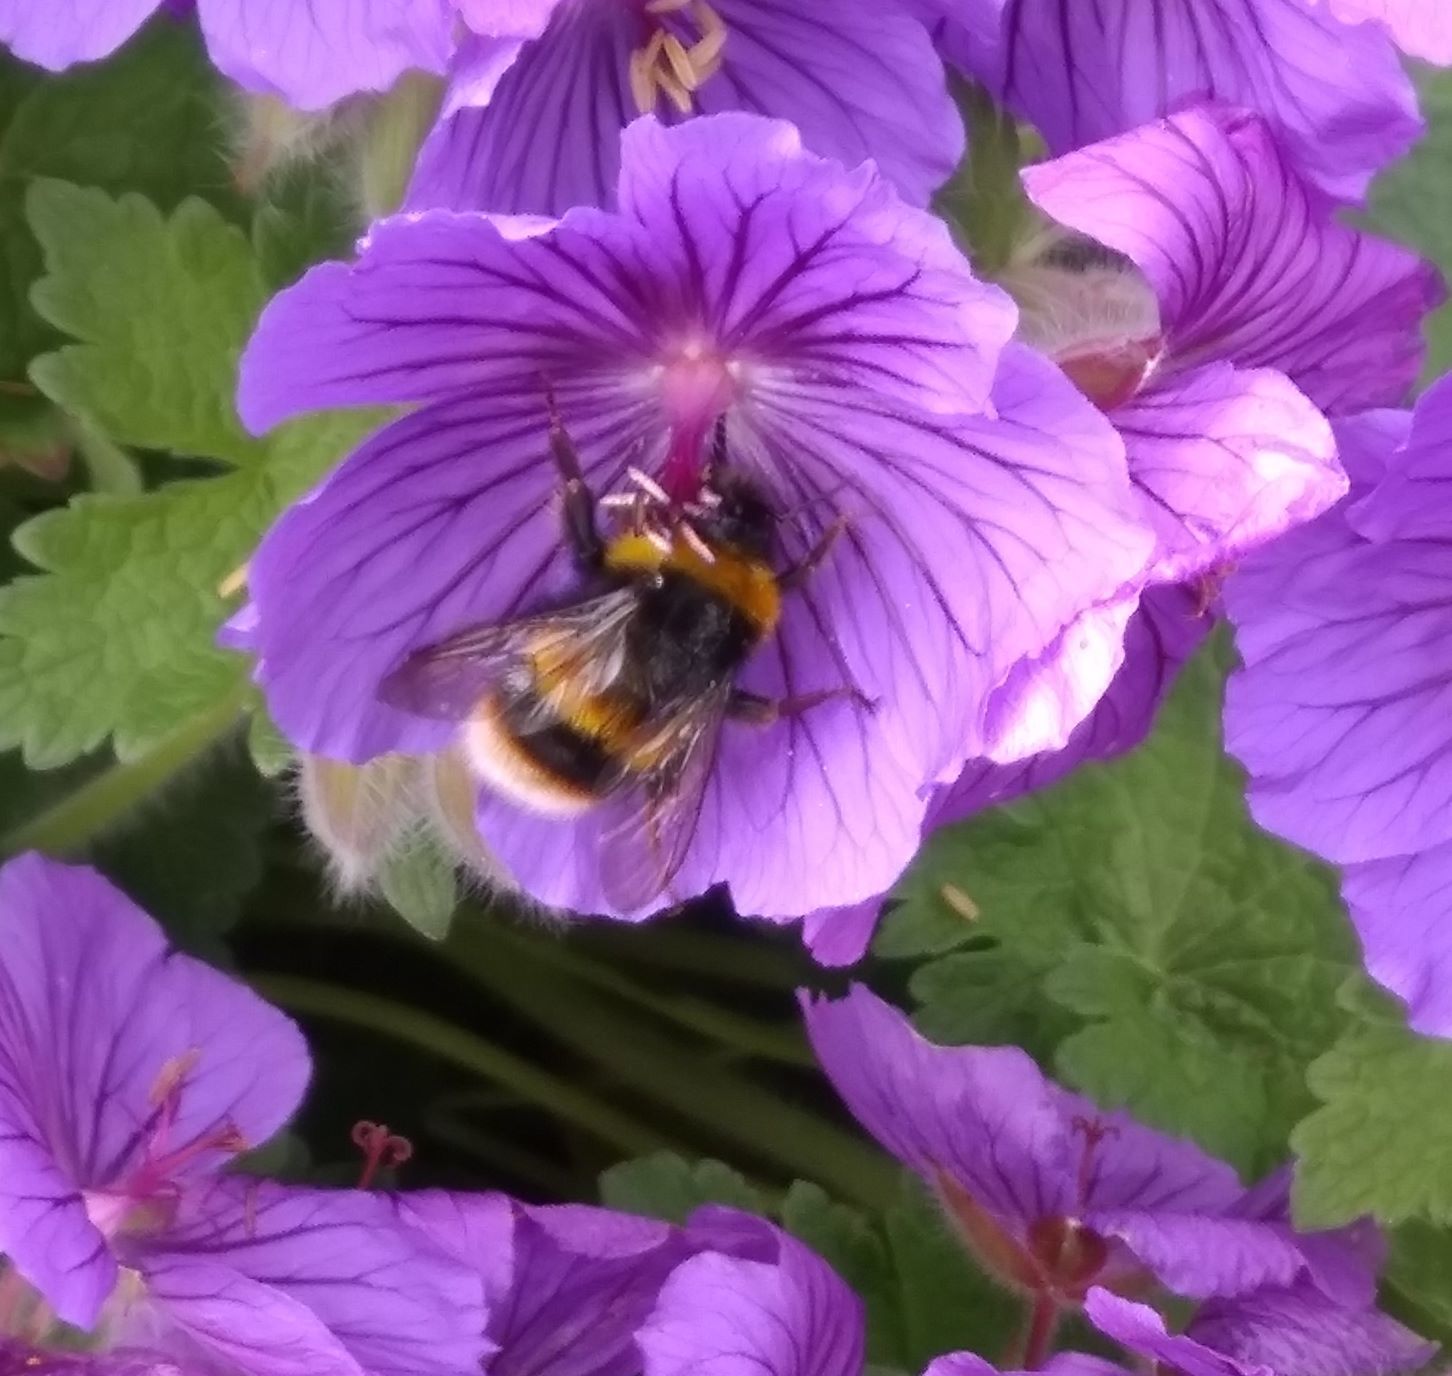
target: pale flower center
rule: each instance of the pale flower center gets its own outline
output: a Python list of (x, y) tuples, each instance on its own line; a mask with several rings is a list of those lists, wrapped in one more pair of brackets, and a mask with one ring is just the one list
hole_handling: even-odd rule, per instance
[(682, 114), (692, 113), (695, 93), (719, 70), (728, 33), (723, 20), (705, 0), (647, 0), (644, 13), (655, 23), (646, 42), (630, 55), (629, 82), (637, 108), (643, 114), (654, 112), (662, 96)]
[(674, 499), (694, 496), (707, 455), (705, 446), (717, 421), (739, 396), (739, 386), (735, 368), (707, 345), (691, 339), (670, 352), (659, 371), (659, 391), (670, 434), (662, 485)]

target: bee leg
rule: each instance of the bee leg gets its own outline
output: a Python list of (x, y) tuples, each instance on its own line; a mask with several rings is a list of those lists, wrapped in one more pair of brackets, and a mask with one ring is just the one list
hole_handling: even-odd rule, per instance
[(564, 527), (565, 540), (577, 565), (587, 572), (597, 571), (603, 566), (605, 547), (597, 526), (595, 497), (584, 478), (579, 455), (565, 428), (552, 391), (546, 389), (549, 417), (549, 439), (552, 454), (562, 478)]
[(846, 517), (839, 517), (823, 534), (817, 542), (799, 562), (778, 575), (777, 582), (782, 591), (790, 591), (803, 585), (814, 571), (825, 559), (833, 546), (846, 528), (847, 522)]
[(727, 703), (726, 712), (731, 719), (754, 725), (766, 726), (784, 718), (794, 717), (830, 701), (846, 698), (869, 712), (875, 711), (879, 703), (854, 687), (845, 686), (837, 688), (821, 690), (777, 700), (740, 689), (734, 689)]

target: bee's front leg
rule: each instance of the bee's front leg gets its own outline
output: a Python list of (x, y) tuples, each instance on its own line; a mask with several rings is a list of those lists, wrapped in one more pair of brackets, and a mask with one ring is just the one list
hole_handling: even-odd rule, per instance
[(779, 587), (786, 592), (801, 586), (824, 560), (847, 526), (846, 517), (839, 517), (823, 534), (816, 543), (799, 562), (781, 573), (777, 579)]
[(552, 391), (547, 388), (546, 395), (549, 417), (549, 439), (552, 456), (561, 475), (565, 541), (578, 567), (586, 572), (597, 572), (604, 563), (605, 546), (598, 529), (595, 497), (585, 480), (579, 455), (565, 427)]
[(781, 719), (796, 716), (824, 703), (843, 698), (849, 699), (859, 707), (869, 712), (877, 710), (878, 702), (852, 685), (817, 691), (781, 699), (772, 699), (740, 689), (733, 689), (726, 706), (727, 716), (734, 720), (761, 726), (770, 725)]

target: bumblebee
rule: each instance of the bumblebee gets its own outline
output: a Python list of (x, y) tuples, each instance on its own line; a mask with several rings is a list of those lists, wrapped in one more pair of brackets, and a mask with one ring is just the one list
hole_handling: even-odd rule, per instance
[[(551, 416), (550, 448), (562, 478), (564, 539), (580, 575), (581, 595), (569, 604), (503, 623), (472, 627), (410, 657), (383, 683), (383, 699), (417, 714), (461, 722), (464, 753), (478, 778), (515, 802), (547, 815), (572, 818), (608, 802), (618, 813), (601, 843), (606, 890), (621, 907), (640, 907), (668, 889), (689, 845), (724, 720), (734, 719), (764, 724), (843, 695), (869, 706), (854, 688), (835, 689), (776, 702), (738, 688), (737, 673), (777, 628), (784, 598), (825, 556), (841, 527), (833, 526), (797, 566), (777, 572), (778, 514), (757, 486), (725, 463), (725, 429), (718, 425), (707, 477), (693, 502), (677, 504), (641, 474), (637, 491), (598, 502), (584, 481), (578, 456), (557, 416)], [(617, 534), (601, 535), (598, 508), (608, 506), (634, 513)]]

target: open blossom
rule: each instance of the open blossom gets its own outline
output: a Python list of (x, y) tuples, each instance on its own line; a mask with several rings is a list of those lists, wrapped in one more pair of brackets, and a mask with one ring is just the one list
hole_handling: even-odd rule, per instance
[(1138, 743), (1175, 671), (1207, 632), (1216, 579), (1246, 553), (1328, 508), (1346, 489), (1326, 417), (1397, 403), (1408, 394), (1421, 360), (1421, 320), (1445, 296), (1437, 272), (1408, 251), (1338, 223), (1329, 204), (1297, 175), (1261, 119), (1218, 107), (1199, 107), (1025, 171), (1025, 188), (1040, 210), (1088, 240), (1057, 241), (1008, 272), (1023, 305), (1024, 331), (1102, 406), (1125, 440), (1130, 475), (1159, 544), (1144, 579), (1151, 587), (1123, 638), (1124, 662), (1103, 701), (1064, 749), (999, 771), (976, 763), (943, 803), (944, 815), (961, 815), (1057, 777), (1085, 758), (1100, 758)]
[[(1209, 99), (1252, 110), (1265, 118), (1297, 167), (1316, 184), (1341, 199), (1360, 199), (1374, 173), (1406, 153), (1421, 131), (1414, 90), (1388, 37), (1374, 24), (1356, 24), (1379, 0), (1184, 0), (1096, 0), (1090, 5), (1064, 0), (918, 0), (919, 10), (934, 23), (946, 56), (1016, 114), (1038, 127), (1053, 154), (1064, 154), (1170, 114), (1191, 102)], [(1384, 0), (1379, 7), (1391, 14), (1399, 0)]]
[[(444, 71), (454, 47), (458, 0), (309, 0), (305, 3), (257, 3), (253, 0), (197, 0), (197, 13), (210, 56), (220, 71), (248, 91), (275, 96), (297, 109), (320, 110), (355, 92), (385, 90), (407, 69)], [(54, 70), (107, 56), (129, 38), (157, 9), (173, 7), (164, 0), (0, 0), (0, 42), (24, 59)]]
[[(251, 565), (251, 604), (237, 624), (277, 723), (302, 750), (359, 764), (385, 752), (429, 753), (458, 738), (473, 702), (435, 719), (389, 705), (379, 687), (413, 655), (458, 632), (578, 600), (579, 580), (562, 537), (558, 472), (549, 457), (550, 398), (596, 494), (628, 492), (632, 468), (675, 495), (694, 492), (722, 435), (727, 468), (760, 486), (775, 513), (782, 568), (803, 561), (835, 526), (842, 532), (804, 581), (783, 595), (779, 624), (741, 673), (741, 688), (772, 701), (830, 695), (769, 725), (728, 721), (722, 728), (671, 892), (686, 895), (729, 881), (739, 911), (780, 918), (860, 902), (888, 888), (917, 847), (925, 785), (995, 744), (982, 705), (1020, 660), (1046, 653), (1084, 602), (1107, 597), (1143, 564), (1148, 537), (1131, 514), (1121, 445), (1110, 426), (1045, 362), (1007, 342), (1017, 314), (1006, 295), (975, 280), (939, 222), (903, 204), (870, 166), (851, 172), (805, 153), (789, 126), (729, 113), (667, 129), (647, 118), (627, 131), (618, 213), (578, 209), (557, 223), (501, 224), (481, 215), (434, 212), (380, 222), (355, 264), (321, 266), (271, 304), (244, 359), (238, 405), (255, 430), (306, 409), (384, 401), (424, 403), (376, 435), (273, 527)], [(582, 911), (644, 916), (670, 895), (622, 903), (601, 872), (601, 852), (640, 803), (632, 792), (572, 816), (546, 815), (481, 786), (476, 819), (485, 845), (519, 885), (544, 904)]]
[(1055, 1306), (1078, 1305), (1090, 1286), (1142, 1286), (1149, 1280), (1189, 1297), (1244, 1295), (1268, 1284), (1290, 1284), (1305, 1275), (1338, 1292), (1345, 1283), (1340, 1267), (1329, 1273), (1281, 1221), (1256, 1216), (1233, 1170), (1186, 1141), (1162, 1135), (1119, 1111), (1107, 1112), (1045, 1079), (1027, 1054), (1013, 1047), (940, 1047), (924, 1040), (900, 1012), (858, 985), (841, 1001), (803, 999), (807, 1031), (820, 1064), (858, 1120), (883, 1146), (925, 1179), (980, 1260), (1008, 1283)]
[(1249, 803), (1260, 825), (1343, 867), (1343, 891), (1372, 976), (1407, 1002), (1412, 1025), (1423, 1032), (1452, 1036), (1452, 923), (1447, 922), (1446, 893), (1452, 874), (1452, 774), (1448, 753), (1447, 704), (1452, 693), (1452, 528), (1446, 496), (1452, 481), (1452, 380), (1443, 379), (1419, 400), (1414, 414), (1381, 411), (1347, 419), (1337, 427), (1355, 480), (1350, 501), (1247, 562), (1226, 585), (1226, 603), (1244, 666), (1229, 682), (1226, 711), (1227, 745), (1250, 772)]
[(295, 1189), (221, 1172), (240, 1149), (266, 1141), (294, 1112), (310, 1069), (297, 1027), (233, 980), (169, 948), (156, 924), (92, 871), (26, 856), (0, 870), (0, 1250), (16, 1280), (29, 1287), (28, 1326), (38, 1305), (70, 1325), (92, 1330), (123, 1356), (131, 1347), (173, 1354), (184, 1374), (191, 1355), (209, 1370), (218, 1363), (252, 1376), (359, 1376), (360, 1365), (378, 1376), (457, 1373), (477, 1357), (484, 1317), (477, 1281), (396, 1222), (386, 1199), (359, 1192)]
[[(460, 52), (442, 122), (422, 151), (409, 206), (555, 214), (579, 204), (608, 205), (615, 194), (622, 128), (639, 113), (674, 121), (688, 114), (746, 110), (792, 121), (810, 150), (852, 164), (871, 157), (906, 198), (921, 204), (947, 178), (963, 153), (963, 126), (947, 91), (942, 65), (922, 24), (901, 0), (835, 0), (829, 5), (804, 5), (792, 0), (559, 0), (547, 28), (535, 41), (479, 37)], [(475, 10), (490, 11), (490, 0), (475, 0)]]
[(583, 1205), (528, 1206), (498, 1194), (467, 1194), (427, 1191), (398, 1196), (395, 1202), (401, 1218), (482, 1278), (487, 1313), (485, 1373), (489, 1376), (637, 1376), (640, 1363), (634, 1340), (671, 1271), (693, 1250), (680, 1229), (652, 1220)]

